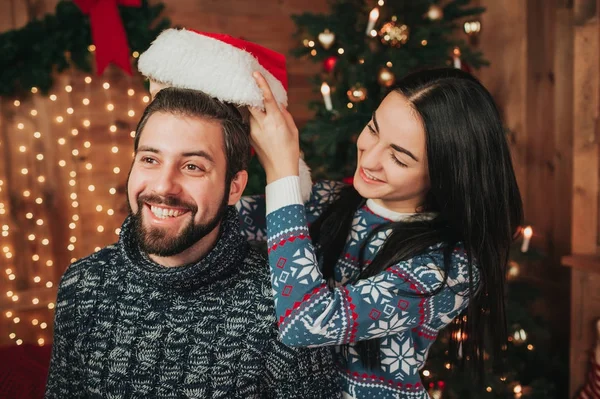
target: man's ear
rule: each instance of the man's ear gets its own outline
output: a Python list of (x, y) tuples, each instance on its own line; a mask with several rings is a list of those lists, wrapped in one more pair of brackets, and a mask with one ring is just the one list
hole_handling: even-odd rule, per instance
[(242, 170), (235, 175), (231, 181), (230, 186), (230, 190), (229, 194), (228, 205), (235, 205), (240, 199), (246, 187), (248, 180), (248, 173), (246, 170)]

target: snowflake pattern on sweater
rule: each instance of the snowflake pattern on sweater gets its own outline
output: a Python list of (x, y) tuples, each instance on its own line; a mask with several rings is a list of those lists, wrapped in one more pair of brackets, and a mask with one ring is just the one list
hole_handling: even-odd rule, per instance
[[(242, 224), (242, 232), (249, 240), (259, 240), (266, 236), (281, 340), (289, 346), (333, 346), (346, 398), (396, 398), (421, 399), (430, 397), (420, 381), (419, 371), (424, 365), (428, 351), (440, 331), (468, 306), (469, 283), (466, 251), (461, 247), (455, 248), (452, 254), (452, 266), (447, 280), (448, 284), (436, 296), (422, 297), (410, 295), (430, 292), (440, 287), (443, 280), (443, 249), (441, 244), (431, 247), (428, 252), (397, 264), (370, 278), (353, 283), (359, 272), (358, 257), (361, 246), (365, 245), (365, 262), (371, 262), (390, 233), (385, 230), (365, 242), (368, 235), (374, 228), (391, 220), (381, 215), (380, 209), (369, 203), (356, 211), (343, 254), (335, 266), (335, 288), (331, 289), (324, 279), (309, 235), (308, 226), (336, 199), (343, 184), (331, 181), (323, 181), (315, 184), (310, 200), (304, 204), (285, 193), (295, 190), (296, 180), (285, 178), (272, 183), (271, 194), (277, 196), (277, 207), (266, 215), (266, 227), (263, 215), (267, 212), (264, 196), (245, 197), (237, 206)], [(381, 346), (381, 368), (376, 370), (365, 369), (352, 343), (380, 337)], [(346, 356), (338, 346), (350, 343)], [(474, 269), (475, 287), (479, 281), (479, 272)], [(267, 189), (267, 201), (272, 200)]]

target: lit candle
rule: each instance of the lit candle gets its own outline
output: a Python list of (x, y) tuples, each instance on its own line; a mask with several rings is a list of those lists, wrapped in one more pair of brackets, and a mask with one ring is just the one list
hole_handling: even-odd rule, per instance
[(459, 48), (457, 47), (455, 47), (453, 51), (453, 64), (454, 68), (460, 69), (461, 67), (461, 58), (460, 60), (461, 53)]
[(523, 234), (523, 240), (521, 248), (521, 252), (527, 252), (528, 250), (529, 245), (533, 232), (532, 228), (529, 226), (524, 229)]
[(368, 24), (366, 30), (366, 35), (370, 35), (370, 34), (374, 27), (376, 22), (379, 17), (379, 10), (377, 7), (370, 11)]
[(321, 86), (321, 92), (323, 96), (325, 106), (328, 111), (332, 111), (333, 109), (332, 102), (330, 94), (330, 89), (329, 85), (325, 82), (323, 82)]

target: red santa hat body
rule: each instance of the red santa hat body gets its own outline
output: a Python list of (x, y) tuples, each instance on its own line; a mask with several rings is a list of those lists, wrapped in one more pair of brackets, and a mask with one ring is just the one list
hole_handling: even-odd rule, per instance
[[(287, 73), (284, 55), (253, 43), (224, 34), (207, 33), (183, 29), (167, 29), (160, 34), (146, 51), (139, 57), (138, 68), (143, 75), (158, 83), (168, 86), (198, 90), (218, 99), (240, 106), (264, 107), (262, 93), (252, 76), (252, 72), (259, 71), (265, 77), (277, 102), (283, 106), (287, 106)], [(301, 158), (300, 163), (300, 177), (302, 196), (307, 202), (312, 189), (310, 170)]]

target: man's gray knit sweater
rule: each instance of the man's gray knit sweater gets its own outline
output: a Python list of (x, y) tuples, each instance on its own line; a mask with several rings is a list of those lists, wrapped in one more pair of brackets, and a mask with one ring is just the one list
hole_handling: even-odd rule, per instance
[(66, 270), (59, 287), (56, 311), (53, 352), (46, 392), (46, 398), (270, 398), (339, 398), (341, 394), (329, 348), (303, 349), (285, 347), (278, 339), (268, 266), (264, 257), (251, 248), (240, 234), (235, 210), (230, 208), (221, 226), (220, 238), (210, 253), (197, 263), (180, 267), (167, 268), (154, 263), (142, 253), (132, 231), (132, 221), (129, 217), (123, 224), (119, 242), (73, 264)]

